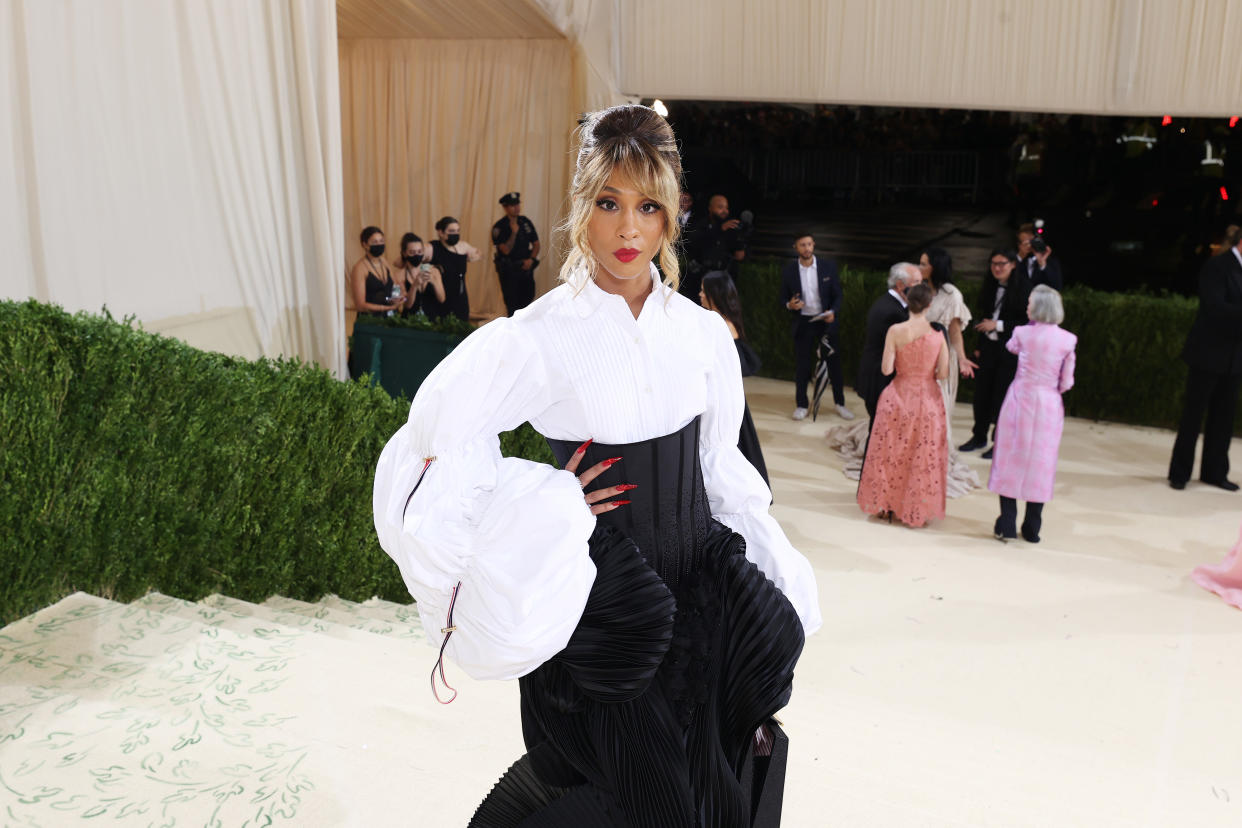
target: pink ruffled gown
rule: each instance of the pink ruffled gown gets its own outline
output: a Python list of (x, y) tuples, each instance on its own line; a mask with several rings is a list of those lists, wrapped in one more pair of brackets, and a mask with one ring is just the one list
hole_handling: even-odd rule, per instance
[(1199, 566), (1192, 572), (1191, 579), (1200, 586), (1218, 595), (1232, 606), (1242, 609), (1242, 533), (1238, 542), (1220, 564)]
[(935, 376), (935, 365), (945, 337), (934, 330), (896, 350), (894, 381), (881, 393), (857, 495), (858, 503), (864, 512), (877, 515), (891, 510), (896, 518), (911, 526), (922, 526), (932, 519), (942, 519), (945, 515), (948, 451), (944, 403)]

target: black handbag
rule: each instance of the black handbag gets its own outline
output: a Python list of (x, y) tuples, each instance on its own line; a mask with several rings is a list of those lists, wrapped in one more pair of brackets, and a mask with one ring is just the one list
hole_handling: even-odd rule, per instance
[(756, 739), (742, 767), (740, 781), (744, 790), (750, 791), (751, 798), (752, 828), (780, 828), (783, 803), (783, 792), (788, 756), (789, 739), (775, 719), (770, 719), (762, 729), (763, 739)]

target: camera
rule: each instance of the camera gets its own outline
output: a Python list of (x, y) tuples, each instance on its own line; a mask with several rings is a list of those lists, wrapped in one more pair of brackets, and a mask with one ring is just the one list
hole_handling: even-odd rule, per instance
[(1041, 237), (1037, 236), (1031, 240), (1030, 245), (1033, 252), (1042, 254), (1048, 250), (1048, 246), (1045, 240)]

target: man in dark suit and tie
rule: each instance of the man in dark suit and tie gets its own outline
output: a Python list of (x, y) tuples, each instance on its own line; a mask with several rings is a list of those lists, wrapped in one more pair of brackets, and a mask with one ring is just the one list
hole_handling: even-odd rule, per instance
[(892, 379), (892, 375), (886, 376), (880, 371), (888, 328), (909, 319), (905, 295), (909, 288), (922, 282), (922, 273), (916, 265), (904, 262), (893, 265), (889, 270), (888, 291), (874, 302), (868, 312), (864, 335), (864, 344), (859, 366), (856, 388), (863, 400), (868, 414), (873, 424), (880, 394)]
[(804, 420), (810, 406), (806, 388), (812, 372), (812, 358), (817, 345), (825, 333), (834, 352), (826, 358), (836, 411), (844, 419), (853, 419), (854, 415), (845, 405), (838, 341), (839, 315), (843, 293), (836, 264), (832, 259), (814, 254), (815, 243), (811, 234), (805, 233), (797, 237), (794, 246), (798, 254), (798, 259), (785, 265), (782, 271), (781, 301), (789, 312), (796, 359), (795, 382), (795, 408), (792, 419)]
[(1170, 487), (1183, 490), (1192, 473), (1195, 447), (1202, 423), (1204, 436), (1200, 464), (1200, 480), (1228, 491), (1238, 491), (1238, 485), (1228, 480), (1229, 465), (1228, 452), (1232, 434), (1239, 388), (1242, 384), (1242, 230), (1232, 225), (1227, 234), (1225, 252), (1209, 259), (1199, 273), (1199, 307), (1181, 356), (1189, 367), (1183, 414), (1174, 446), (1168, 475)]
[[(985, 277), (978, 308), (979, 323), (974, 328), (980, 333), (978, 367), (975, 377), (974, 421), (971, 439), (959, 447), (960, 451), (969, 452), (986, 446), (989, 426), (995, 423), (1008, 388), (1017, 371), (1017, 357), (1005, 348), (1014, 329), (1028, 321), (1026, 308), (1032, 288), (1014, 250), (993, 250), (989, 259), (990, 276)], [(993, 451), (989, 448), (981, 457), (990, 459)]]
[(1063, 290), (1063, 277), (1060, 262), (1042, 237), (1037, 235), (1033, 224), (1023, 224), (1017, 232), (1019, 264), (1018, 268), (1027, 276), (1031, 289), (1041, 284), (1045, 284), (1057, 291)]

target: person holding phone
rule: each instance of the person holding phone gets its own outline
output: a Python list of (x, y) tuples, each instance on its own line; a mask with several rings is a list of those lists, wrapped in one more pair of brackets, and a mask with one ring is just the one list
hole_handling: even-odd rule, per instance
[(433, 300), (438, 304), (445, 302), (445, 296), (442, 275), (439, 267), (423, 261), (426, 248), (420, 236), (408, 231), (401, 238), (401, 258), (393, 264), (401, 275), (401, 280), (405, 288), (405, 300), (401, 312), (402, 317), (411, 317), (421, 312), (427, 315), (424, 299)]
[(815, 255), (815, 242), (811, 233), (804, 233), (795, 238), (794, 247), (798, 256), (797, 260), (786, 264), (782, 272), (782, 302), (791, 315), (790, 319), (796, 359), (794, 420), (804, 420), (810, 407), (806, 386), (812, 377), (813, 354), (821, 338), (826, 335), (833, 352), (828, 356), (828, 370), (837, 413), (845, 420), (852, 420), (855, 416), (845, 405), (838, 341), (838, 316), (843, 295), (836, 262), (829, 258)]
[(385, 246), (385, 238), (381, 228), (369, 225), (360, 233), (360, 242), (365, 254), (351, 268), (349, 285), (355, 308), (359, 315), (386, 317), (395, 313), (406, 301), (399, 286), (394, 279), (383, 257)]

